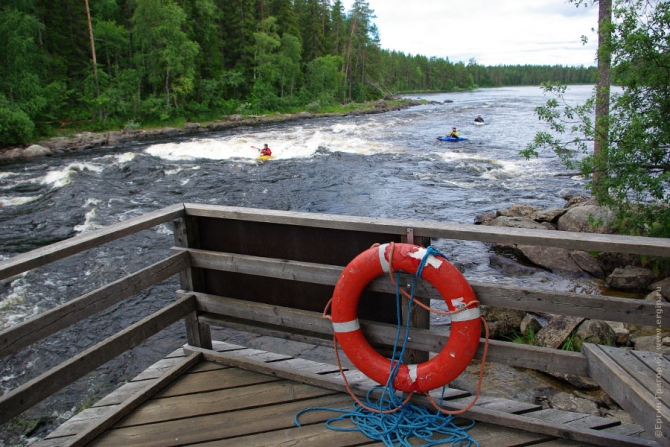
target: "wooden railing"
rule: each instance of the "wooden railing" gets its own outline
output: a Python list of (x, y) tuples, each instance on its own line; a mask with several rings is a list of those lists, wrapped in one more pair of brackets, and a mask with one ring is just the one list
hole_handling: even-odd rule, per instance
[[(443, 222), (356, 217), (189, 204), (180, 204), (0, 262), (0, 280), (168, 221), (175, 223), (175, 246), (164, 260), (26, 321), (0, 333), (0, 358), (5, 357), (133, 295), (175, 274), (179, 274), (181, 287), (174, 303), (37, 377), (0, 398), (0, 423), (6, 421), (176, 321), (185, 318), (189, 345), (211, 348), (210, 325), (225, 326), (319, 344), (332, 344), (332, 326), (321, 313), (343, 268), (355, 255), (376, 243), (408, 241), (424, 245), (437, 238), (510, 244), (537, 245), (579, 250), (632, 253), (670, 258), (670, 240), (664, 239), (478, 226)], [(567, 315), (659, 327), (670, 328), (670, 304), (604, 296), (519, 288), (471, 282), (477, 298), (483, 305), (537, 312)], [(584, 354), (493, 340), (490, 344), (488, 360), (536, 370), (588, 376), (588, 363)], [(395, 334), (395, 308), (390, 312), (373, 305), (366, 308), (362, 303), (360, 312), (363, 329), (371, 343), (382, 346), (392, 344)], [(415, 312), (410, 344), (419, 359), (423, 353), (440, 351), (448, 338), (448, 332), (430, 330), (428, 313)], [(379, 278), (370, 285), (362, 302), (395, 297), (395, 289), (385, 278)], [(424, 301), (442, 298), (426, 281), (418, 280), (415, 295)]]

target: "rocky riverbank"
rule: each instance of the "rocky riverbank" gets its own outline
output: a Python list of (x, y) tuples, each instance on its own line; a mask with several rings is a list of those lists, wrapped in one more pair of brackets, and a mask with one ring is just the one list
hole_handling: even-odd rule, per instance
[[(640, 256), (608, 253), (595, 253), (557, 248), (515, 245), (496, 245), (490, 260), (491, 264), (509, 276), (527, 276), (543, 269), (567, 277), (589, 277), (601, 281), (606, 293), (614, 295), (618, 293), (656, 302), (670, 300), (670, 279), (665, 272), (656, 272)], [(521, 311), (484, 308), (484, 316), (490, 323), (493, 338), (503, 339), (519, 337), (540, 346), (559, 348), (569, 341), (577, 351), (584, 341), (649, 351), (658, 351), (655, 328), (644, 328), (636, 325), (561, 316), (527, 314)], [(566, 205), (562, 208), (544, 210), (526, 205), (514, 205), (507, 209), (476, 216), (475, 224), (553, 231), (574, 231), (606, 234), (615, 232), (612, 226), (614, 215), (609, 209), (598, 206), (589, 199), (581, 195), (566, 197)], [(670, 353), (670, 334), (665, 333), (660, 349), (664, 355)]]
[(223, 131), (247, 126), (248, 127), (326, 117), (345, 116), (353, 116), (384, 113), (427, 103), (426, 101), (406, 100), (398, 100), (390, 102), (378, 100), (371, 107), (358, 109), (353, 111), (329, 113), (312, 113), (305, 111), (295, 114), (253, 115), (246, 116), (240, 115), (230, 115), (226, 119), (203, 123), (187, 122), (183, 128), (166, 127), (151, 129), (135, 129), (129, 128), (118, 131), (110, 131), (102, 133), (83, 132), (70, 136), (60, 136), (37, 142), (31, 145), (0, 148), (0, 162), (7, 162), (18, 161), (35, 157), (48, 156), (108, 147), (112, 148), (136, 141), (149, 141), (204, 134), (211, 132)]

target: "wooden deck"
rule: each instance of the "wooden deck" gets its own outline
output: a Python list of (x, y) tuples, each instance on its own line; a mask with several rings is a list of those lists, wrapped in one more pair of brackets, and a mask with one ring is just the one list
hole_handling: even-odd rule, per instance
[(649, 433), (656, 433), (658, 442), (662, 445), (670, 444), (667, 427), (670, 427), (670, 362), (665, 356), (656, 353), (640, 351), (629, 351), (617, 348), (590, 344), (585, 344), (583, 350), (589, 361), (590, 374), (602, 387), (609, 394), (627, 411), (636, 418)]
[[(382, 446), (359, 432), (339, 432), (328, 429), (323, 422), (337, 414), (329, 411), (310, 411), (300, 417), (301, 427), (294, 426), (294, 416), (299, 411), (310, 407), (351, 408), (352, 397), (334, 388), (341, 385), (341, 377), (336, 366), (215, 341), (215, 349), (206, 354), (195, 348), (180, 349), (153, 365), (128, 383), (71, 419), (34, 446), (41, 447), (78, 445), (107, 446), (171, 446), (196, 444), (210, 446)], [(555, 410), (542, 410), (540, 406), (511, 400), (482, 396), (469, 415), (492, 420), (500, 413), (526, 423), (534, 432), (479, 421), (468, 433), (483, 446), (523, 446), (534, 445), (543, 447), (586, 446), (593, 444), (557, 438), (549, 434), (537, 433), (539, 427), (546, 432), (560, 429), (564, 437), (569, 432), (583, 436), (592, 432), (600, 445), (656, 445), (651, 441), (638, 437), (644, 429), (636, 425), (623, 425), (615, 419)], [(446, 408), (460, 408), (472, 399), (465, 391), (449, 389)], [(347, 375), (354, 389), (364, 391), (372, 384), (357, 371), (348, 371)], [(217, 360), (244, 365), (244, 369), (206, 360), (219, 356)], [(330, 383), (338, 386), (318, 386), (309, 383), (316, 375), (323, 385)], [(250, 371), (263, 365), (267, 374)], [(288, 380), (283, 372), (288, 372), (299, 380)]]

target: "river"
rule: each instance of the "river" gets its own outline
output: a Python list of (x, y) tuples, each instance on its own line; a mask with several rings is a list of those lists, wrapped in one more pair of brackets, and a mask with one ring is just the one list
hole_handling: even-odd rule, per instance
[[(520, 203), (546, 208), (564, 206), (566, 194), (585, 191), (583, 178), (560, 175), (567, 171), (553, 153), (543, 152), (538, 159), (527, 161), (518, 154), (545, 125), (534, 115), (534, 108), (547, 100), (538, 87), (516, 87), (408, 96), (439, 102), (383, 114), (314, 119), (291, 123), (244, 128), (192, 137), (65, 154), (0, 166), (0, 260), (39, 247), (180, 202), (186, 202), (334, 214), (472, 223), (476, 215)], [(0, 282), (0, 330), (8, 327), (163, 258), (173, 242), (172, 229), (166, 225)], [(0, 388), (4, 393), (172, 301), (177, 281), (169, 281), (3, 360)], [(103, 367), (24, 415), (32, 418), (45, 417), (45, 428), (67, 416), (89, 395), (105, 394), (119, 381), (126, 380), (184, 342), (182, 325), (176, 325)], [(467, 279), (519, 284), (519, 280), (564, 290), (589, 289), (593, 284), (573, 282), (544, 272), (535, 278), (509, 279), (488, 264), (489, 250), (482, 244), (437, 240), (434, 244), (463, 268)], [(592, 94), (592, 86), (571, 86), (566, 97), (581, 104)], [(455, 126), (468, 141), (453, 143), (436, 140)], [(256, 147), (268, 142), (276, 158), (265, 162), (258, 161)], [(475, 126), (473, 120), (479, 114), (486, 120), (486, 126)]]

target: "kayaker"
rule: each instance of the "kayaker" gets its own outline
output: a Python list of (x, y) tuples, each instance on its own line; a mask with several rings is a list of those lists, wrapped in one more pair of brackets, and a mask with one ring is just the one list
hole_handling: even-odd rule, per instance
[(480, 116), (482, 115), (478, 115), (474, 120), (475, 122), (480, 123), (484, 123), (484, 121), (482, 117)]
[(458, 132), (456, 127), (454, 127), (453, 126), (452, 131), (448, 136), (449, 137), (455, 138), (459, 138), (460, 136), (459, 132)]
[(263, 156), (271, 156), (272, 154), (271, 150), (268, 146), (268, 144), (264, 144), (264, 146), (261, 150), (260, 148), (260, 155)]

